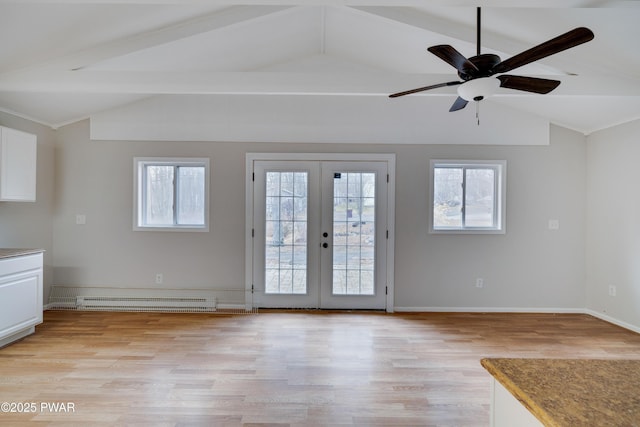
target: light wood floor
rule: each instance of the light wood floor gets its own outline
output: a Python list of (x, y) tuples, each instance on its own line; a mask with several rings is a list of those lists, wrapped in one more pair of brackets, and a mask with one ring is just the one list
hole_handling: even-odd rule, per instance
[[(640, 335), (584, 315), (516, 314), (394, 314), (351, 312), (273, 312), (248, 315), (70, 312), (45, 312), (45, 321), (32, 336), (0, 350), (0, 402), (36, 403), (36, 413), (0, 413), (0, 425), (45, 425), (254, 426), (339, 425), (432, 426), (488, 426), (490, 377), (478, 362), (483, 357), (604, 358), (640, 359)], [(41, 403), (68, 403), (66, 412), (42, 410)]]

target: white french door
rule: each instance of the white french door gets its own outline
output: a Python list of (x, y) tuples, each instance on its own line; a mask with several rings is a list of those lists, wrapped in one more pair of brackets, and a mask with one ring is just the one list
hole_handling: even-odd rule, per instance
[(253, 287), (254, 303), (263, 307), (316, 307), (319, 296), (319, 264), (315, 261), (320, 255), (319, 223), (320, 211), (319, 164), (315, 162), (259, 161), (254, 163), (253, 176), (254, 195), (253, 232)]
[(388, 163), (383, 161), (254, 160), (252, 164), (252, 260), (251, 273), (254, 304), (263, 307), (290, 307), (356, 309), (383, 309), (387, 308), (388, 190)]
[(387, 175), (387, 162), (322, 162), (321, 167), (321, 211), (320, 308), (384, 309), (386, 304), (386, 243), (387, 221), (386, 217)]

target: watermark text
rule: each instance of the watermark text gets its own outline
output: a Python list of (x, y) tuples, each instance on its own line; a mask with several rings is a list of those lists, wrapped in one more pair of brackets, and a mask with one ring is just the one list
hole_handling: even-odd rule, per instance
[(0, 405), (0, 413), (75, 413), (76, 407), (74, 402), (2, 402)]

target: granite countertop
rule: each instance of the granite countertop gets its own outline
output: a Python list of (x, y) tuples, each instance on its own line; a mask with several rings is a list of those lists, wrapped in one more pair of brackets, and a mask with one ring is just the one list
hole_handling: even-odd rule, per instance
[(482, 359), (481, 364), (490, 373), (545, 426), (640, 426), (640, 360), (595, 360), (573, 359)]
[(43, 249), (15, 248), (0, 248), (0, 259), (9, 258), (19, 256), (35, 254), (40, 253), (45, 251)]

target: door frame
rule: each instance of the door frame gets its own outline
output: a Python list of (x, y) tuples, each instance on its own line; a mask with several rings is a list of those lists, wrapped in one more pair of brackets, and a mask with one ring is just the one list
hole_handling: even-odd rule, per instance
[(385, 263), (386, 271), (386, 312), (392, 313), (394, 309), (394, 258), (395, 236), (395, 166), (396, 156), (392, 153), (246, 153), (245, 175), (245, 302), (246, 310), (254, 310), (254, 280), (253, 276), (254, 248), (253, 228), (254, 220), (253, 165), (255, 161), (330, 161), (373, 162), (387, 162), (388, 183), (387, 194), (387, 227), (388, 237), (386, 241), (386, 260), (381, 261)]

